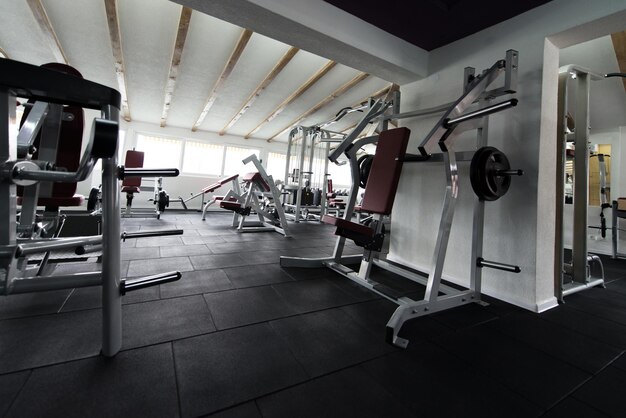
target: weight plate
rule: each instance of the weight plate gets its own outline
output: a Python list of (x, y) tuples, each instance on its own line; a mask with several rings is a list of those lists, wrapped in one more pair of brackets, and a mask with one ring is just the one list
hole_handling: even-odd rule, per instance
[(510, 176), (506, 175), (499, 175), (498, 172), (511, 169), (508, 159), (505, 154), (494, 147), (481, 147), (473, 156), (470, 167), (470, 179), (473, 190), (480, 200), (489, 201), (497, 200), (507, 192), (510, 186), (511, 180)]

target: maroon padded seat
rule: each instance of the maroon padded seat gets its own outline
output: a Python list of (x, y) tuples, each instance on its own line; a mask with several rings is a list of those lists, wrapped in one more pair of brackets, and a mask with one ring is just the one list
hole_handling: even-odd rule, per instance
[(259, 172), (252, 172), (244, 175), (243, 180), (245, 182), (255, 182), (262, 190), (263, 191), (267, 192), (271, 191), (269, 186), (265, 181)]
[[(225, 196), (213, 196), (213, 199), (216, 201), (220, 201), (224, 200)], [(228, 197), (230, 198), (226, 201), (232, 202), (236, 202), (237, 200), (237, 198), (233, 197)]]
[[(127, 168), (143, 168), (144, 160), (144, 152), (133, 150), (128, 150), (126, 153), (124, 166)], [(136, 193), (141, 192), (139, 188), (141, 184), (142, 178), (140, 177), (128, 177), (123, 179), (122, 186), (122, 192), (131, 193)], [(129, 188), (126, 191), (125, 188)]]
[(233, 211), (237, 211), (241, 209), (242, 206), (241, 203), (237, 202), (225, 201), (221, 201), (220, 203), (220, 207), (229, 210)]
[[(72, 118), (64, 118), (60, 127), (56, 158), (54, 162), (56, 166), (64, 168), (73, 173), (78, 170), (80, 163), (84, 125), (84, 112), (82, 108), (77, 106), (63, 106), (63, 113), (72, 116)], [(77, 183), (53, 183), (51, 191), (49, 196), (39, 194), (37, 205), (49, 207), (72, 206), (80, 206), (84, 201), (84, 196), (76, 195)], [(59, 63), (48, 63), (41, 66), (42, 67), (65, 73), (82, 79), (81, 72), (68, 65)], [(33, 144), (36, 148), (40, 148), (41, 134), (40, 130)], [(20, 122), (20, 128), (30, 112), (30, 108), (26, 108)], [(23, 188), (19, 186), (17, 192), (18, 196), (23, 196)], [(33, 160), (37, 160), (40, 156), (38, 151), (33, 154)], [(32, 99), (27, 103), (35, 103)], [(21, 204), (20, 198), (17, 204)]]
[[(382, 214), (390, 214), (392, 209), (402, 168), (402, 160), (405, 154), (411, 130), (403, 127), (384, 131), (380, 133), (375, 155), (373, 160), (360, 210), (367, 212)], [(374, 236), (374, 230), (369, 227), (343, 219), (326, 215), (322, 218), (322, 222), (337, 226), (336, 234), (361, 242)]]
[(344, 219), (335, 217), (330, 215), (323, 215), (322, 222), (327, 224), (336, 226), (339, 229), (346, 229), (365, 237), (372, 238), (374, 235), (374, 230), (367, 226), (356, 223), (351, 222)]
[(218, 180), (218, 182), (212, 184), (202, 189), (201, 192), (205, 194), (208, 193), (213, 192), (218, 189), (225, 184), (234, 180), (238, 178), (240, 176), (237, 174)]

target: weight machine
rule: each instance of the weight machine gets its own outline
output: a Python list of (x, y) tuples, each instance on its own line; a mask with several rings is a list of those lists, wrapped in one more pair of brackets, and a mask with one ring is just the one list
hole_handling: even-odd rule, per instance
[[(0, 292), (5, 295), (92, 286), (102, 286), (102, 355), (113, 356), (120, 350), (122, 339), (122, 312), (121, 297), (127, 292), (180, 279), (181, 273), (176, 271), (133, 279), (120, 279), (120, 239), (179, 234), (181, 230), (120, 233), (119, 180), (130, 177), (179, 175), (170, 169), (158, 170), (132, 169), (117, 165), (117, 152), (121, 95), (115, 90), (83, 79), (77, 71), (68, 66), (57, 64), (44, 68), (3, 58), (0, 64)], [(67, 199), (81, 201), (81, 197), (67, 195), (54, 186), (72, 185), (89, 177), (98, 159), (102, 159), (102, 235), (62, 238), (48, 235), (38, 219), (37, 206), (63, 206)], [(29, 259), (37, 253), (99, 246), (102, 251), (102, 270), (84, 273), (44, 276), (39, 269), (29, 269)], [(83, 108), (99, 110), (102, 117), (94, 119), (89, 140), (77, 167), (69, 169), (60, 164), (65, 157), (60, 151), (63, 145), (82, 137)], [(16, 97), (27, 98), (33, 107), (19, 130), (16, 124)], [(16, 192), (19, 185), (24, 188), (18, 225)], [(80, 129), (65, 129), (64, 124), (81, 119)], [(81, 147), (72, 147), (71, 152), (80, 154)], [(44, 190), (52, 191), (50, 195), (42, 194)]]
[[(400, 92), (394, 92), (392, 114), (384, 114), (390, 104), (379, 100), (371, 103), (367, 112), (355, 128), (335, 149), (328, 157), (333, 163), (344, 153), (350, 163), (353, 184), (343, 218), (324, 216), (324, 222), (337, 226), (337, 239), (332, 257), (312, 259), (282, 256), (280, 262), (283, 267), (327, 267), (398, 305), (387, 325), (386, 339), (389, 343), (405, 348), (409, 342), (398, 335), (404, 322), (431, 313), (474, 302), (480, 303), (482, 268), (491, 268), (518, 274), (522, 270), (517, 266), (486, 260), (482, 257), (485, 202), (497, 200), (508, 191), (512, 176), (524, 174), (521, 170), (511, 170), (507, 157), (500, 151), (487, 145), (489, 115), (516, 106), (517, 99), (510, 99), (491, 105), (494, 98), (515, 93), (517, 78), (518, 55), (516, 51), (508, 50), (505, 60), (500, 60), (477, 76), (473, 68), (465, 68), (464, 91), (458, 100), (435, 108), (399, 113)], [(421, 275), (399, 264), (386, 261), (381, 253), (386, 233), (383, 229), (383, 217), (391, 212), (402, 167), (404, 163), (438, 163), (444, 163), (446, 186), (438, 235), (433, 253), (430, 271)], [(464, 291), (442, 283), (442, 275), (459, 187), (458, 161), (471, 161), (470, 172), (471, 185), (477, 197), (473, 207), (472, 243), (469, 287)], [(378, 143), (362, 205), (363, 209), (374, 215), (369, 227), (351, 221), (359, 189), (359, 167), (357, 163), (357, 151), (365, 145)], [(435, 114), (444, 113), (435, 126), (418, 147), (419, 155), (405, 154), (409, 133), (407, 128), (387, 130), (389, 121)], [(426, 286), (426, 291), (423, 300), (413, 300), (408, 295), (373, 280), (371, 274), (373, 265)], [(454, 145), (457, 134), (469, 130), (477, 130), (476, 152), (454, 152)], [(346, 237), (365, 249), (363, 255), (343, 256)], [(373, 121), (379, 122), (381, 134), (357, 139), (365, 127)], [(500, 75), (504, 75), (504, 87), (486, 90)], [(346, 265), (361, 263), (357, 272)], [(474, 103), (478, 104), (478, 109), (465, 113)], [(432, 153), (438, 148), (440, 152)]]

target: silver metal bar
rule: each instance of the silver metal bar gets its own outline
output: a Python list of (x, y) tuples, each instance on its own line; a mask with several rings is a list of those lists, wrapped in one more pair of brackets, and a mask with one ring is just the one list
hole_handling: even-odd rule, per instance
[[(60, 138), (63, 110), (63, 106), (59, 104), (50, 104), (47, 116), (44, 120), (41, 129), (40, 141), (38, 148), (38, 159), (49, 162), (53, 164), (57, 162), (58, 146)], [(39, 196), (51, 198), (54, 178), (44, 177), (39, 189)], [(30, 179), (26, 176), (31, 172), (36, 176), (40, 174), (49, 173), (45, 171), (36, 171), (32, 172), (25, 170), (19, 170), (24, 173), (24, 177), (17, 173), (16, 178)], [(36, 180), (31, 177), (30, 180)]]
[(84, 273), (76, 273), (68, 275), (39, 276), (28, 278), (15, 278), (12, 282), (12, 288), (10, 294), (14, 294), (38, 292), (63, 289), (68, 289), (84, 287), (97, 286), (101, 285), (102, 281), (102, 272), (86, 272)]
[(39, 101), (34, 103), (27, 117), (18, 134), (17, 138), (18, 154), (23, 155), (28, 154), (34, 143), (36, 137), (39, 132), (45, 118), (48, 113), (49, 107), (48, 103)]
[(458, 124), (474, 119), (479, 118), (513, 107), (517, 105), (518, 101), (517, 99), (511, 99), (509, 100), (485, 107), (481, 107), (480, 109), (461, 115), (455, 118), (449, 119), (444, 121), (443, 125), (445, 128), (449, 128), (454, 125)]
[[(103, 320), (102, 327), (103, 338), (102, 343), (102, 354), (108, 357), (114, 356), (121, 349), (122, 335), (120, 276), (120, 253), (121, 249), (120, 238), (120, 221), (121, 215), (119, 197), (119, 188), (117, 158), (117, 152), (112, 157), (102, 160), (103, 171), (102, 178), (103, 231), (102, 242), (103, 247), (102, 254), (102, 295), (103, 311), (102, 316)], [(115, 113), (115, 121), (119, 115)]]
[(23, 257), (43, 252), (61, 250), (75, 248), (82, 245), (93, 245), (100, 244), (104, 240), (102, 236), (99, 235), (95, 236), (89, 236), (66, 238), (43, 239), (30, 242), (26, 242), (18, 244), (17, 257)]
[(588, 149), (589, 131), (589, 100), (590, 86), (589, 77), (586, 73), (578, 72), (577, 77), (577, 84), (575, 106), (575, 123), (574, 180), (574, 227), (572, 239), (572, 279), (577, 282), (583, 283), (587, 282), (587, 266), (588, 198), (589, 153)]
[(123, 178), (130, 177), (177, 177), (179, 174), (179, 170), (175, 168), (153, 168), (149, 169), (141, 168), (124, 168), (121, 174), (122, 174)]

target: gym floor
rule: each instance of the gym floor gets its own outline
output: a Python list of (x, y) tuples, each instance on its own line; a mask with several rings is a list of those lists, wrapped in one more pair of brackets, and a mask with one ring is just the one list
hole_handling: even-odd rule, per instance
[[(212, 414), (216, 417), (391, 417), (395, 416), (566, 417), (624, 416), (626, 389), (626, 261), (604, 260), (608, 286), (567, 297), (567, 303), (540, 316), (488, 297), (489, 306), (469, 305), (406, 323), (402, 335), (412, 339), (408, 350), (400, 350), (384, 343), (384, 326), (395, 306), (326, 269), (280, 269), (279, 255), (322, 256), (332, 253), (333, 228), (317, 224), (291, 224), (295, 237), (287, 240), (275, 233), (239, 234), (229, 228), (230, 215), (212, 212), (204, 223), (198, 214), (167, 213), (160, 220), (124, 219), (125, 231), (180, 227), (185, 231), (183, 236), (130, 240), (123, 244), (122, 273), (129, 277), (173, 270), (184, 272), (181, 281), (129, 293), (123, 301), (124, 349), (112, 360), (99, 356), (101, 317), (99, 287), (10, 296), (0, 303), (0, 413), (5, 416), (97, 417), (101, 416), (192, 417)], [(58, 264), (56, 272), (92, 271), (94, 262)], [(420, 286), (400, 282), (406, 291), (421, 292)], [(349, 245), (351, 254), (360, 250)]]

